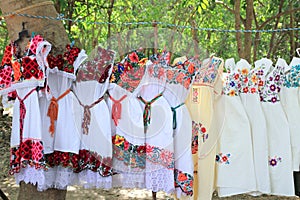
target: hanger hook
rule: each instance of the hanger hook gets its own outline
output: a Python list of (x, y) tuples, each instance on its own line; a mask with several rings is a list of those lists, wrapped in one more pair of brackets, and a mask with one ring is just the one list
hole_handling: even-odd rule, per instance
[(300, 48), (297, 48), (296, 51), (299, 57), (300, 57)]

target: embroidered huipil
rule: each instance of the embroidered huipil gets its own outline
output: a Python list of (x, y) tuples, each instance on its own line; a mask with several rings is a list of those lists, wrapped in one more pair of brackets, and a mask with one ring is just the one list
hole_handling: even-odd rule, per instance
[(123, 62), (115, 63), (108, 90), (109, 97), (106, 99), (111, 115), (112, 138), (113, 148), (113, 170), (117, 173), (113, 175), (113, 186), (118, 187), (133, 188), (137, 187), (142, 188), (146, 188), (145, 181), (146, 147), (144, 138), (143, 109), (140, 105), (136, 95), (134, 97), (133, 93), (139, 85), (142, 78), (143, 78), (145, 70), (145, 62), (147, 60), (142, 52), (133, 51), (124, 58)]
[[(292, 162), (291, 143), (290, 138), (289, 125), (280, 100), (279, 93), (283, 85), (284, 81), (284, 70), (287, 66), (286, 62), (282, 59), (278, 59), (275, 67), (271, 67), (270, 72), (264, 76), (265, 83), (260, 91), (261, 98), (261, 102), (267, 124), (267, 130), (268, 142), (269, 156), (268, 160), (269, 164), (269, 169), (271, 184), (271, 194), (277, 195), (292, 196), (294, 195), (293, 175)], [(255, 63), (255, 65), (263, 64), (264, 62)]]
[(214, 190), (215, 164), (215, 153), (216, 155), (215, 145), (219, 137), (220, 130), (219, 128), (222, 123), (223, 119), (216, 120), (213, 114), (214, 114), (215, 105), (217, 98), (221, 93), (222, 87), (223, 60), (219, 58), (214, 57), (204, 60), (199, 72), (196, 76), (193, 85), (192, 85), (188, 99), (186, 100), (186, 104), (190, 112), (192, 120), (192, 149), (194, 165), (194, 192), (193, 199), (210, 199)]
[(293, 163), (293, 171), (300, 171), (300, 133), (299, 135), (300, 125), (299, 121), (300, 117), (300, 101), (299, 97), (300, 79), (300, 58), (294, 57), (292, 61), (289, 66), (290, 69), (287, 68), (284, 79), (284, 86), (280, 92), (280, 98), (286, 115), (288, 120), (291, 138), (292, 151)]
[[(47, 65), (46, 72), (47, 77), (45, 86), (41, 93), (39, 100), (40, 111), (40, 115), (42, 119), (42, 139), (44, 146), (44, 158), (47, 170), (34, 170), (28, 169), (18, 177), (21, 181), (23, 176), (28, 178), (30, 178), (30, 183), (37, 184), (37, 189), (40, 191), (50, 188), (66, 189), (67, 185), (73, 185), (77, 183), (77, 175), (73, 171), (78, 171), (80, 159), (79, 160), (80, 136), (80, 130), (77, 129), (74, 118), (75, 116), (73, 107), (73, 103), (75, 100), (74, 94), (71, 92), (70, 88), (75, 78), (75, 73), (82, 61), (86, 58), (85, 51), (75, 47), (67, 46), (66, 51), (61, 59), (54, 61), (49, 58), (54, 57), (50, 55), (44, 61), (45, 65)], [(61, 69), (65, 68), (66, 65), (69, 68), (75, 68), (69, 72), (61, 72)], [(62, 57), (60, 55), (54, 58)]]
[(251, 134), (251, 129), (248, 118), (240, 98), (239, 96), (242, 85), (241, 78), (241, 73), (235, 64), (234, 59), (229, 59), (225, 61), (225, 68), (230, 71), (228, 74), (224, 83), (223, 94), (225, 110), (225, 118), (223, 127), (218, 145), (216, 160), (217, 175), (216, 180), (216, 184), (219, 196), (221, 197), (251, 192), (256, 190), (256, 184), (253, 157), (253, 152)]
[(266, 65), (260, 66), (251, 70), (251, 66), (246, 60), (242, 59), (236, 63), (236, 67), (239, 71), (240, 75), (241, 88), (240, 89), (240, 95), (242, 102), (244, 108), (247, 114), (250, 123), (251, 129), (251, 133), (253, 148), (253, 153), (255, 173), (256, 185), (257, 187), (253, 194), (257, 195), (262, 194), (269, 194), (271, 190), (270, 185), (269, 169), (268, 156), (268, 144), (266, 122), (264, 114), (261, 106), (260, 99), (258, 91), (259, 78), (258, 77), (258, 70), (261, 75), (267, 69), (263, 69), (263, 67), (271, 67)]
[[(11, 153), (10, 172), (11, 174), (15, 173), (17, 184), (21, 181), (30, 182), (30, 176), (25, 175), (27, 169), (34, 170), (44, 169), (46, 167), (44, 155), (43, 153), (44, 149), (42, 138), (42, 130), (38, 97), (37, 86), (43, 85), (45, 66), (43, 61), (45, 60), (52, 46), (40, 36), (38, 35), (30, 40), (28, 47), (25, 51), (25, 57), (17, 58), (14, 51), (12, 51), (13, 58), (10, 60), (13, 66), (15, 83), (12, 83), (12, 88), (16, 90), (16, 99), (14, 103), (11, 142)], [(32, 182), (36, 185), (36, 180)], [(8, 64), (6, 59), (6, 64)]]
[(201, 65), (200, 62), (195, 59), (189, 59), (180, 64), (178, 63), (174, 66), (167, 65), (163, 65), (165, 71), (164, 73), (166, 77), (166, 88), (164, 91), (163, 95), (168, 102), (173, 115), (174, 144), (175, 166), (175, 179), (176, 195), (179, 199), (182, 195), (187, 196), (193, 196), (193, 165), (191, 145), (192, 135), (192, 121), (188, 109), (184, 103), (189, 93), (191, 86), (196, 75)]
[(95, 188), (110, 188), (112, 183), (112, 153), (111, 130), (110, 122), (111, 116), (107, 105), (104, 99), (104, 95), (106, 92), (109, 85), (109, 78), (112, 72), (115, 52), (98, 47), (97, 48), (97, 53), (89, 57), (87, 62), (86, 62), (79, 68), (76, 82), (73, 86), (73, 90), (76, 97), (76, 102), (74, 102), (75, 120), (77, 127), (80, 131), (81, 137), (81, 142), (79, 155), (92, 155), (92, 158), (85, 160), (78, 175), (79, 181), (85, 188), (97, 187)]

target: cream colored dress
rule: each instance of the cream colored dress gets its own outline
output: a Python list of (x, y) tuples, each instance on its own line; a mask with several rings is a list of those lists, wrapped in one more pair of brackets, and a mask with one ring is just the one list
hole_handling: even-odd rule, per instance
[[(186, 103), (191, 115), (193, 132), (192, 148), (194, 163), (194, 192), (193, 199), (202, 199), (204, 200), (211, 199), (214, 188), (215, 167), (216, 143), (218, 139), (222, 122), (222, 117), (219, 116), (214, 115), (215, 107), (222, 89), (222, 80), (223, 62), (221, 59), (213, 57), (212, 59), (206, 60), (198, 75), (197, 75)], [(215, 120), (217, 116), (221, 120)]]

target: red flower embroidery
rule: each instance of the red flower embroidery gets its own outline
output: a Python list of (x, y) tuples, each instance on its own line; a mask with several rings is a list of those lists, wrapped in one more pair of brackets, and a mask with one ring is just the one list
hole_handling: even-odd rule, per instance
[(137, 54), (138, 53), (134, 52), (130, 54), (129, 57), (130, 61), (136, 63), (138, 63), (139, 59)]

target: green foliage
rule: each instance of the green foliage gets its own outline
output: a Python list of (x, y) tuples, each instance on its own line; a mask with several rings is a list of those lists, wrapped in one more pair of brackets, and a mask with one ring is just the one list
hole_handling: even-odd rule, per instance
[[(137, 32), (132, 31), (129, 36), (124, 34), (129, 30), (140, 28), (146, 28), (153, 29), (152, 25), (134, 25), (122, 26), (121, 24), (128, 22), (154, 22), (156, 21), (183, 26), (195, 26), (204, 28), (235, 29), (235, 18), (233, 13), (228, 10), (234, 8), (234, 0), (225, 0), (221, 1), (211, 0), (168, 0), (164, 1), (152, 0), (130, 0), (126, 1), (118, 0), (53, 0), (59, 13), (64, 14), (64, 17), (76, 20), (84, 20), (89, 23), (79, 23), (64, 21), (64, 25), (71, 40), (74, 40), (76, 45), (84, 49), (89, 53), (99, 44), (105, 43), (108, 38), (121, 34), (122, 42), (118, 46), (119, 50), (123, 48), (124, 51), (133, 47), (126, 43), (126, 38), (129, 38), (135, 42), (140, 39)], [(236, 39), (235, 33), (224, 33), (218, 32), (198, 31), (196, 33), (199, 44), (199, 48), (204, 58), (214, 53), (219, 57), (228, 58), (233, 57), (238, 59)], [(264, 27), (259, 27), (268, 19), (278, 14), (278, 8), (281, 0), (270, 1), (264, 0), (254, 1), (254, 7), (256, 19), (252, 25), (253, 29), (275, 29), (276, 18), (272, 19)], [(292, 55), (288, 54), (291, 47), (290, 32), (275, 33), (273, 42), (274, 48), (270, 56), (272, 58), (278, 56), (288, 60)], [(268, 55), (272, 33), (261, 33), (257, 39), (253, 32), (252, 37), (252, 49), (254, 44), (258, 39), (257, 58)], [(284, 15), (279, 18), (279, 22), (277, 28), (299, 27), (300, 19), (300, 12), (294, 12), (294, 23), (290, 25), (290, 14)], [(4, 48), (8, 41), (8, 37), (5, 22), (1, 20), (0, 25), (0, 57)], [(185, 36), (193, 40), (192, 29), (183, 29), (158, 25), (158, 29), (167, 28), (173, 31), (177, 31)], [(282, 12), (292, 9), (300, 8), (300, 4), (293, 0), (288, 0), (283, 2)], [(241, 8), (240, 15), (242, 19), (246, 19), (246, 0), (241, 0)], [(193, 49), (193, 45), (183, 44), (175, 44), (172, 48), (188, 48)], [(299, 37), (299, 31), (294, 31), (294, 40), (296, 47), (300, 45)], [(92, 24), (95, 22), (112, 22), (112, 25), (104, 24)], [(144, 38), (144, 43), (151, 39), (153, 40), (153, 35), (148, 38)], [(110, 42), (117, 43), (115, 40)]]

